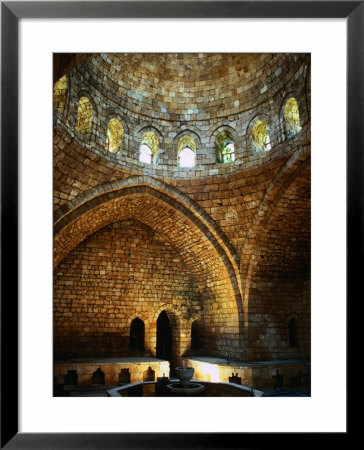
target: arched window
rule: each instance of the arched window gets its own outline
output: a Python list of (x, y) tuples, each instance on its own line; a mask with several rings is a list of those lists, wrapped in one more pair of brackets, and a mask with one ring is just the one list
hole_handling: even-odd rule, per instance
[(146, 163), (151, 164), (153, 160), (153, 155), (152, 151), (147, 144), (141, 144), (140, 149), (140, 153), (139, 160)]
[(77, 130), (86, 135), (90, 135), (92, 126), (93, 112), (92, 105), (87, 97), (81, 97), (78, 104), (78, 112), (76, 130)]
[(180, 151), (179, 156), (179, 163), (180, 167), (194, 167), (195, 165), (195, 152), (190, 148), (189, 147), (185, 147)]
[(217, 154), (217, 158), (218, 162), (224, 163), (231, 162), (235, 160), (235, 156), (234, 141), (232, 135), (227, 131), (225, 130), (220, 132), (217, 136), (215, 140), (215, 146)]
[(67, 84), (67, 78), (65, 74), (64, 76), (57, 81), (54, 86), (54, 93), (53, 98), (54, 104), (54, 108), (62, 114), (64, 110), (66, 100)]
[(222, 162), (226, 163), (235, 161), (235, 152), (234, 143), (232, 142), (230, 142), (224, 146), (221, 152), (222, 158)]
[(130, 328), (129, 349), (132, 350), (143, 351), (144, 349), (144, 342), (145, 328), (144, 323), (141, 319), (137, 318), (135, 318), (131, 323)]
[(195, 141), (192, 137), (188, 135), (184, 135), (178, 142), (178, 165), (181, 167), (194, 167), (196, 164), (196, 145)]
[(202, 330), (197, 320), (196, 320), (192, 323), (191, 328), (191, 349), (199, 349), (203, 347), (203, 343)]
[(144, 162), (150, 164), (156, 162), (158, 156), (159, 148), (159, 140), (157, 136), (153, 131), (149, 131), (143, 135), (141, 142), (140, 148), (139, 161)]
[(301, 130), (299, 114), (298, 103), (293, 97), (287, 100), (284, 110), (284, 120), (286, 132), (288, 137), (293, 136)]
[(289, 322), (288, 326), (289, 336), (289, 346), (292, 347), (298, 347), (297, 330), (297, 320), (294, 318), (292, 318)]
[(118, 119), (114, 118), (109, 121), (107, 133), (105, 149), (111, 152), (115, 153), (123, 149), (124, 128)]
[(264, 120), (260, 119), (258, 119), (255, 123), (252, 129), (252, 140), (254, 147), (258, 150), (264, 150), (266, 151), (271, 150), (271, 146), (269, 133), (269, 129), (267, 124)]

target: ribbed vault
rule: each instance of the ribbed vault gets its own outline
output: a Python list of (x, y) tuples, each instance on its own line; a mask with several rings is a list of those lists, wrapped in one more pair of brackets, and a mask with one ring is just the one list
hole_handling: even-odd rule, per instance
[(56, 235), (66, 225), (80, 216), (90, 209), (96, 206), (115, 198), (127, 195), (131, 192), (136, 193), (147, 192), (151, 195), (161, 199), (182, 213), (198, 226), (201, 231), (210, 241), (217, 250), (223, 260), (228, 259), (237, 280), (239, 271), (238, 263), (239, 259), (233, 246), (221, 229), (201, 207), (189, 197), (177, 189), (151, 177), (146, 176), (142, 177), (138, 176), (124, 180), (119, 180), (104, 184), (89, 190), (63, 205), (54, 213), (54, 229)]

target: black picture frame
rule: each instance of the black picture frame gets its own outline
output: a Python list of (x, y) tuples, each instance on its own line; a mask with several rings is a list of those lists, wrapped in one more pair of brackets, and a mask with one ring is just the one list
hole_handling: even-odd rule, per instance
[[(359, 293), (359, 280), (364, 272), (363, 257), (363, 190), (364, 92), (364, 1), (173, 1), (61, 2), (17, 2), (1, 2), (1, 386), (1, 448), (18, 449), (83, 449), (190, 448), (263, 448), (280, 443), (280, 447), (284, 446), (281, 434), (233, 433), (58, 433), (18, 433), (18, 323), (18, 191), (18, 75), (18, 20), (24, 18), (201, 18), (345, 18), (347, 22), (347, 228), (347, 302)], [(350, 425), (348, 408), (347, 423), (347, 433), (335, 433), (335, 440), (339, 445), (349, 438)], [(286, 434), (284, 441), (287, 445), (296, 445), (298, 434)], [(316, 433), (314, 439), (318, 445), (320, 441), (327, 443), (327, 434)], [(309, 433), (299, 436), (299, 444), (306, 444), (311, 437)]]

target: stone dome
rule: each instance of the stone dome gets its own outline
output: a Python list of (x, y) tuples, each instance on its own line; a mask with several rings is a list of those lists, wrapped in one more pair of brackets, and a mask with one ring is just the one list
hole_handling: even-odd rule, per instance
[[(237, 114), (257, 106), (276, 93), (277, 87), (282, 87), (299, 69), (302, 59), (295, 56), (276, 54), (222, 54), (180, 53), (164, 54), (141, 53), (137, 54), (100, 54), (88, 59), (83, 68), (83, 73), (86, 78), (102, 81), (103, 93), (120, 98), (121, 103), (137, 113), (154, 119), (165, 120), (181, 120), (185, 121), (206, 120)], [(288, 70), (283, 69), (289, 61)], [(280, 82), (277, 86), (277, 78)]]
[[(59, 107), (59, 98), (56, 109), (61, 113), (55, 117), (56, 122), (63, 123), (75, 139), (111, 164), (165, 178), (205, 177), (214, 173), (224, 174), (244, 170), (282, 156), (282, 143), (291, 136), (291, 145), (297, 140), (296, 132), (288, 132), (285, 122), (285, 106), (290, 98), (296, 111), (291, 116), (298, 119), (299, 139), (308, 142), (309, 138), (304, 130), (309, 116), (310, 102), (310, 92), (308, 88), (309, 54), (203, 54), (199, 53), (181, 54), (177, 53), (165, 54), (135, 54), (94, 54), (78, 57), (76, 66), (69, 71), (67, 84), (64, 90), (63, 109)], [(185, 169), (178, 159), (181, 148), (179, 144), (182, 137), (194, 152), (194, 161)], [(144, 159), (140, 157), (140, 148), (146, 133), (152, 134), (156, 145)], [(219, 153), (223, 145), (233, 143), (233, 158), (228, 158)], [(89, 118), (80, 118), (78, 107), (82, 107), (85, 114), (90, 113)], [(108, 143), (116, 132), (121, 144)], [(120, 125), (114, 123), (110, 131), (110, 120), (119, 121)]]

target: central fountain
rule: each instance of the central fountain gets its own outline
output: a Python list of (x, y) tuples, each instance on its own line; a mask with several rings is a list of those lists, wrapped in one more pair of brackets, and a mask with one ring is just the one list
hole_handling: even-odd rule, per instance
[(200, 393), (204, 391), (206, 387), (201, 384), (194, 382), (190, 381), (194, 374), (194, 367), (176, 367), (175, 371), (181, 383), (172, 383), (167, 385), (167, 387), (172, 393), (182, 395), (192, 395)]

